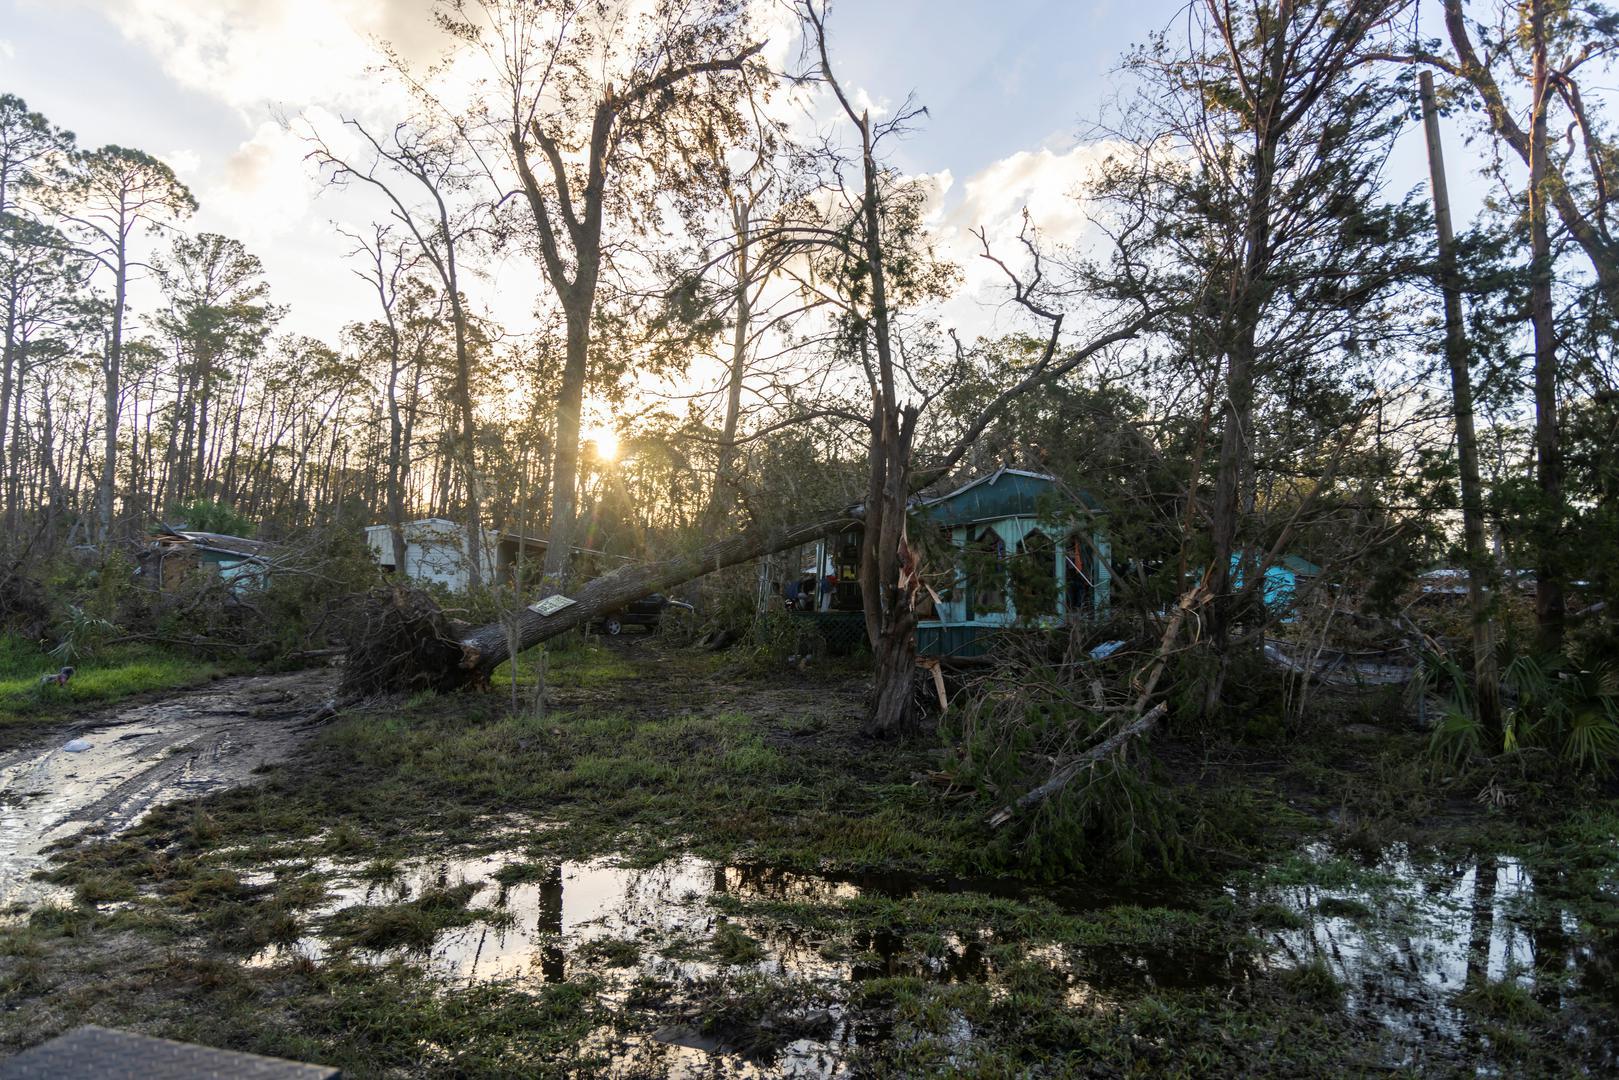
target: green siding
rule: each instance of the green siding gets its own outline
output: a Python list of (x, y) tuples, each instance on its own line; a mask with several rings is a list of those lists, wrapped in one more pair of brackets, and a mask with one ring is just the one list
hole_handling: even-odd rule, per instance
[(925, 656), (960, 656), (967, 657), (983, 655), (988, 649), (988, 635), (997, 628), (988, 626), (962, 625), (944, 625), (937, 623), (923, 623), (918, 626), (916, 633), (918, 653)]

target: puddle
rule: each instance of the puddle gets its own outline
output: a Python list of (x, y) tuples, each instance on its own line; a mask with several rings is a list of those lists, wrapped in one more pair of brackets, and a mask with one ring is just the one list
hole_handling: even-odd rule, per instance
[[(192, 798), (248, 781), (254, 769), (288, 755), (304, 737), (293, 725), (308, 713), (309, 702), (324, 693), (330, 676), (305, 672), (224, 680), (207, 689), (121, 710), (107, 721), (80, 732), (71, 744), (65, 734), (44, 745), (0, 754), (0, 907), (66, 900), (67, 892), (32, 878), (45, 861), (43, 851), (55, 841), (94, 825), (111, 835), (133, 826), (151, 807), (176, 799)], [(88, 748), (70, 751), (66, 747), (83, 742)]]
[[(869, 894), (903, 897), (930, 887), (913, 879), (840, 880), (684, 856), (647, 869), (620, 866), (607, 859), (534, 865), (517, 852), (407, 862), (385, 880), (365, 880), (365, 866), (326, 862), (328, 898), (305, 916), (310, 931), (298, 944), (261, 951), (250, 964), (276, 964), (298, 955), (318, 960), (340, 947), (331, 931), (349, 909), (406, 903), (440, 891), (470, 886), (473, 922), (438, 932), (427, 949), (349, 950), (349, 957), (374, 962), (408, 958), (452, 986), (497, 979), (532, 988), (587, 976), (601, 982), (600, 1000), (615, 1009), (652, 984), (672, 1003), (667, 1021), (637, 1036), (601, 1031), (602, 1051), (617, 1063), (692, 1076), (729, 1061), (728, 1075), (836, 1076), (856, 1045), (893, 1036), (841, 1007), (850, 984), (881, 977), (908, 976), (944, 983), (977, 983), (1001, 994), (992, 934), (984, 931), (939, 935), (921, 945), (897, 932), (822, 933), (760, 918), (726, 916), (722, 899), (833, 904)], [(1419, 860), (1397, 847), (1372, 867), (1353, 867), (1314, 847), (1294, 867), (1233, 895), (1247, 909), (1266, 905), (1290, 913), (1282, 928), (1253, 931), (1264, 945), (1256, 952), (1031, 945), (1019, 954), (1060, 974), (1073, 1008), (1111, 1008), (1130, 993), (1231, 984), (1262, 973), (1322, 962), (1344, 987), (1343, 1007), (1381, 1027), (1390, 1069), (1440, 1063), (1472, 1033), (1457, 996), (1471, 981), (1512, 979), (1555, 1011), (1596, 961), (1573, 915), (1538, 898), (1531, 872), (1506, 856), (1445, 863)], [(699, 990), (745, 975), (772, 976), (808, 993), (808, 1003), (770, 1023), (806, 1029), (760, 1056), (694, 1024), (678, 1003), (699, 1000)], [(950, 1021), (966, 1045), (972, 1034), (965, 1017)]]
[[(430, 891), (475, 886), (469, 907), (496, 916), (440, 932), (427, 952), (350, 950), (356, 955), (381, 960), (406, 955), (450, 982), (507, 979), (540, 984), (562, 982), (581, 969), (598, 970), (600, 963), (573, 960), (600, 940), (644, 944), (637, 970), (659, 978), (693, 979), (738, 966), (764, 974), (844, 981), (881, 975), (916, 974), (948, 980), (986, 978), (987, 971), (973, 943), (963, 943), (927, 963), (905, 968), (899, 936), (879, 934), (855, 941), (863, 958), (829, 959), (823, 948), (832, 944), (810, 934), (724, 915), (712, 906), (717, 897), (827, 904), (849, 899), (902, 886), (843, 881), (761, 867), (726, 865), (695, 857), (674, 858), (649, 868), (626, 868), (607, 858), (545, 866), (528, 863), (521, 853), (497, 853), (479, 856), (406, 862), (387, 880), (366, 880), (367, 866), (328, 862), (314, 867), (328, 874), (328, 900), (307, 914), (316, 927), (345, 909), (406, 903)], [(762, 945), (762, 956), (743, 964), (724, 964), (701, 956), (717, 929), (729, 923)], [(250, 964), (274, 963), (290, 952), (320, 960), (333, 946), (317, 931), (290, 946), (271, 947), (253, 957)]]
[[(784, 980), (812, 1000), (766, 1020), (765, 1027), (790, 1033), (802, 1027), (810, 1036), (784, 1039), (764, 1054), (703, 1030), (676, 1006), (667, 1023), (634, 1038), (603, 1030), (601, 1050), (621, 1067), (645, 1067), (663, 1075), (707, 1075), (723, 1061), (726, 1075), (827, 1077), (843, 1075), (843, 1062), (858, 1042), (875, 1034), (839, 1004), (848, 984), (873, 978), (905, 975), (940, 982), (993, 982), (997, 974), (986, 953), (989, 936), (944, 935), (919, 955), (898, 933), (821, 934), (764, 919), (730, 916), (719, 910), (722, 898), (831, 905), (867, 894), (903, 897), (924, 887), (918, 880), (890, 875), (841, 880), (757, 866), (731, 865), (685, 856), (647, 868), (626, 868), (606, 859), (534, 865), (517, 852), (405, 862), (387, 880), (366, 880), (374, 868), (352, 863), (318, 862), (312, 869), (327, 874), (327, 901), (303, 913), (311, 932), (294, 944), (268, 947), (248, 960), (255, 967), (299, 959), (322, 960), (343, 947), (335, 929), (358, 908), (403, 904), (461, 886), (473, 887), (467, 906), (478, 919), (437, 933), (427, 950), (347, 948), (349, 958), (382, 964), (399, 958), (423, 967), (451, 987), (498, 979), (531, 989), (587, 975), (602, 982), (601, 1000), (615, 1008), (654, 985), (676, 1004), (731, 978), (761, 976)], [(965, 1018), (955, 1018), (964, 1042), (971, 1034)], [(249, 883), (268, 883), (268, 874)]]
[[(1485, 856), (1453, 861), (1415, 859), (1403, 846), (1394, 846), (1376, 862), (1339, 881), (1332, 872), (1323, 876), (1332, 884), (1283, 884), (1264, 887), (1247, 899), (1278, 904), (1298, 918), (1300, 925), (1267, 931), (1264, 963), (1274, 968), (1292, 968), (1319, 961), (1344, 987), (1344, 1007), (1377, 1022), (1401, 1053), (1385, 1064), (1393, 1068), (1413, 1067), (1470, 1036), (1470, 1019), (1456, 998), (1470, 985), (1511, 980), (1552, 1011), (1562, 1008), (1574, 987), (1605, 983), (1601, 962), (1573, 912), (1537, 894), (1537, 884), (1525, 863), (1508, 856)], [(1347, 866), (1318, 845), (1304, 854), (1318, 865)]]

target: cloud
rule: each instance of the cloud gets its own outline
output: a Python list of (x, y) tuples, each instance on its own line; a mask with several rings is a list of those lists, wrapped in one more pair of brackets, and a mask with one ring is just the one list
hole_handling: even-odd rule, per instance
[(201, 161), (200, 155), (196, 151), (184, 148), (169, 151), (165, 154), (161, 155), (161, 159), (171, 167), (177, 176), (183, 179), (196, 173), (200, 167)]
[(998, 334), (1024, 324), (1021, 313), (1005, 307), (1008, 292), (1005, 272), (982, 257), (983, 245), (975, 234), (981, 229), (994, 253), (1016, 272), (1027, 270), (1029, 260), (1019, 239), (1025, 208), (1038, 235), (1038, 245), (1047, 254), (1060, 247), (1083, 246), (1094, 236), (1082, 187), (1093, 170), (1112, 150), (1103, 144), (1078, 144), (1061, 150), (1048, 147), (1017, 151), (978, 170), (958, 186), (950, 170), (915, 178), (930, 189), (929, 223), (940, 255), (955, 261), (962, 271), (961, 285), (945, 309), (943, 322), (958, 328), (966, 337)]
[(14, 59), (16, 55), (16, 48), (12, 42), (4, 38), (0, 38), (0, 55), (8, 59)]
[(430, 48), (429, 0), (96, 0), (107, 16), (124, 35), (156, 56), (167, 74), (185, 87), (205, 92), (241, 110), (285, 100), (294, 86), (301, 99), (294, 106), (312, 101), (367, 102), (385, 92), (367, 70), (381, 59), (375, 40), (395, 40), (407, 53)]
[[(205, 207), (229, 223), (229, 231), (252, 243), (261, 243), (295, 230), (308, 216), (311, 203), (321, 187), (316, 168), (306, 160), (308, 145), (291, 131), (272, 121), (260, 124), (252, 137), (238, 145), (225, 161), (217, 181), (199, 195)], [(320, 113), (324, 110), (309, 110), (305, 113)], [(329, 113), (319, 118), (329, 121)]]
[(992, 238), (1015, 236), (1021, 224), (1022, 213), (1026, 207), (1033, 222), (1047, 239), (1063, 243), (1077, 241), (1089, 222), (1081, 194), (1082, 185), (1108, 152), (1106, 148), (1090, 145), (1078, 145), (1059, 153), (1047, 148), (1017, 152), (982, 169), (964, 182), (962, 202), (945, 214), (944, 227), (951, 229), (989, 228)]

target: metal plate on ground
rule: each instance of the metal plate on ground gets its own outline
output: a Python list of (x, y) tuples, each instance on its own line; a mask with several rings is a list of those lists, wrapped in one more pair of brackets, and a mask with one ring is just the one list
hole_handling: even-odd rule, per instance
[(339, 1069), (218, 1049), (87, 1025), (76, 1029), (0, 1062), (0, 1080), (41, 1080), (71, 1077), (81, 1080), (213, 1080), (339, 1080)]

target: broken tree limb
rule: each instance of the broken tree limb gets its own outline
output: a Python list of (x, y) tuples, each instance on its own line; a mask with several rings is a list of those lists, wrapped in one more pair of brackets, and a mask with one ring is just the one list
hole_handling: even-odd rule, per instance
[(1168, 710), (1162, 702), (1096, 746), (1062, 766), (1045, 782), (989, 816), (986, 823), (992, 828), (1001, 828), (1018, 814), (1042, 802), (1063, 789), (1084, 769), (1112, 755), (1131, 740), (1151, 730)]
[[(580, 586), (565, 606), (537, 605), (518, 612), (514, 627), (510, 617), (477, 628), (458, 632), (447, 630), (442, 619), (420, 619), (413, 611), (404, 618), (374, 618), (366, 625), (386, 627), (387, 633), (359, 634), (349, 642), (344, 682), (344, 698), (423, 689), (446, 691), (484, 683), (508, 657), (614, 612), (633, 601), (732, 565), (796, 546), (859, 521), (850, 510), (836, 510), (782, 526), (753, 528), (728, 538), (658, 562), (624, 566)], [(401, 665), (401, 656), (408, 657), (408, 671)], [(534, 608), (548, 607), (547, 615)]]
[(1207, 601), (1209, 595), (1206, 574), (1204, 579), (1181, 596), (1165, 626), (1152, 661), (1139, 682), (1139, 693), (1131, 710), (1137, 714), (1137, 718), (1095, 747), (1057, 769), (1047, 781), (989, 816), (986, 823), (992, 828), (1001, 828), (1020, 812), (1043, 801), (1067, 786), (1081, 770), (1111, 755), (1126, 743), (1154, 727), (1167, 711), (1167, 705), (1162, 702), (1143, 712), (1154, 695), (1190, 616)]

